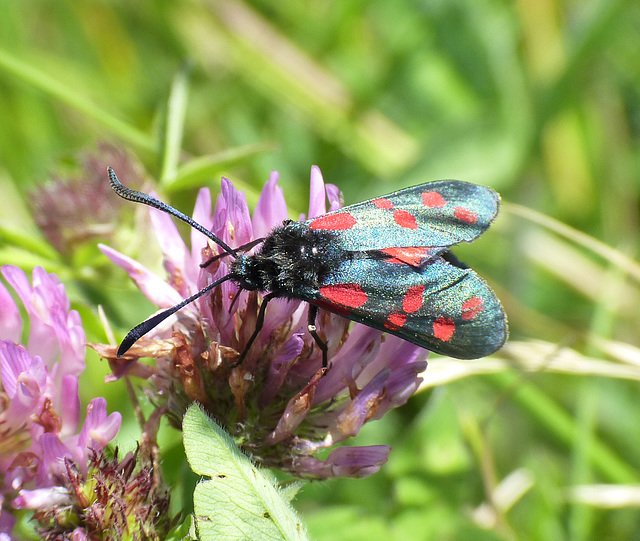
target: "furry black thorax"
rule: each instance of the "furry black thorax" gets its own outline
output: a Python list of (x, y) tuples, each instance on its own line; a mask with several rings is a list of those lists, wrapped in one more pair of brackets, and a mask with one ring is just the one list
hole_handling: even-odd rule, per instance
[(350, 256), (335, 243), (335, 233), (328, 231), (314, 230), (304, 223), (287, 221), (283, 225), (273, 229), (265, 239), (258, 252), (252, 255), (240, 255), (230, 266), (231, 279), (239, 284), (243, 289), (274, 292), (278, 297), (299, 298), (303, 292), (317, 291), (325, 275), (336, 270), (342, 261)]

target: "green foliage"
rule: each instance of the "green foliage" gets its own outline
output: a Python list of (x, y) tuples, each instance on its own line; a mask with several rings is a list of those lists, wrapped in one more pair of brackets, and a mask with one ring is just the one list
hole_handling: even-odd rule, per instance
[[(502, 300), (510, 319), (511, 345), (492, 359), (463, 363), (431, 357), (422, 391), (407, 406), (366, 427), (357, 442), (393, 444), (389, 465), (372, 478), (312, 483), (295, 500), (314, 539), (631, 539), (640, 537), (640, 517), (634, 487), (640, 479), (640, 389), (638, 232), (640, 225), (640, 36), (640, 4), (627, 0), (603, 2), (454, 0), (367, 0), (339, 1), (190, 0), (121, 2), (28, 0), (0, 3), (0, 261), (29, 269), (38, 264), (58, 274), (83, 318), (89, 341), (108, 340), (95, 306), (102, 304), (118, 337), (154, 310), (91, 243), (63, 257), (44, 240), (28, 211), (33, 189), (55, 176), (77, 171), (77, 153), (105, 140), (127, 148), (175, 205), (189, 211), (198, 186), (217, 187), (223, 174), (246, 190), (251, 205), (272, 168), (279, 171), (293, 218), (306, 209), (310, 165), (319, 164), (327, 181), (338, 184), (348, 204), (429, 179), (459, 178), (493, 186), (503, 195), (503, 211), (493, 229), (471, 246), (461, 246), (457, 256), (485, 275)], [(162, 274), (158, 250), (149, 244), (148, 224), (133, 210), (118, 215), (110, 241)], [(167, 476), (176, 484), (174, 504), (187, 509), (195, 480), (187, 475), (175, 434), (168, 430), (159, 437)], [(120, 383), (103, 385), (104, 366), (91, 354), (82, 388), (83, 399), (106, 394), (110, 408), (130, 409)], [(137, 438), (135, 422), (129, 417), (120, 437), (124, 447)]]
[(195, 403), (188, 410), (183, 421), (183, 435), (187, 458), (194, 472), (210, 479), (200, 481), (194, 492), (194, 531), (196, 538), (204, 541), (215, 540), (245, 539), (302, 540), (307, 539), (302, 524), (282, 492), (275, 487), (272, 480), (256, 468), (246, 456), (242, 454), (228, 434), (207, 416)]

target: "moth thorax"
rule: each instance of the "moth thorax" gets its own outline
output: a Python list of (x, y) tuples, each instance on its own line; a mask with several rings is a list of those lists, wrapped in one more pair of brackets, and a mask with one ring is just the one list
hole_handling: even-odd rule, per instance
[(333, 233), (329, 232), (311, 230), (305, 223), (290, 223), (273, 230), (262, 246), (258, 254), (254, 256), (263, 273), (263, 281), (266, 289), (295, 297), (303, 291), (317, 288), (323, 276), (334, 269), (339, 264), (340, 260)]

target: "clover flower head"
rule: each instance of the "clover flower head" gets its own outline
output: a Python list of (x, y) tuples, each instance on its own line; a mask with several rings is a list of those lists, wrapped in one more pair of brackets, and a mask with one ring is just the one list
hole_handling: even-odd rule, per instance
[[(273, 299), (267, 306), (263, 329), (241, 364), (234, 366), (256, 327), (262, 294), (241, 289), (236, 283), (228, 280), (163, 323), (135, 344), (123, 358), (117, 360), (114, 347), (95, 344), (91, 346), (110, 361), (115, 378), (128, 371), (152, 382), (156, 401), (163, 396), (177, 425), (189, 402), (196, 400), (233, 435), (237, 443), (261, 464), (286, 470), (301, 477), (324, 478), (341, 476), (362, 477), (375, 473), (387, 460), (390, 446), (346, 447), (334, 448), (325, 460), (320, 457), (323, 451), (356, 435), (367, 421), (380, 418), (385, 412), (406, 402), (422, 381), (418, 374), (426, 368), (426, 351), (414, 345), (326, 311), (318, 312), (317, 330), (327, 344), (331, 369), (322, 369), (322, 355), (308, 331), (308, 304), (297, 300)], [(168, 278), (164, 280), (134, 260), (104, 245), (100, 249), (115, 263), (125, 269), (148, 299), (162, 309), (171, 307), (229, 272), (224, 256), (201, 268), (202, 263), (221, 253), (221, 249), (193, 230), (190, 249), (185, 245), (170, 217), (155, 209), (150, 209), (152, 226), (163, 252)], [(230, 246), (241, 246), (263, 237), (288, 218), (283, 191), (278, 185), (278, 174), (273, 172), (263, 189), (252, 217), (243, 193), (237, 191), (229, 180), (222, 178), (221, 192), (212, 213), (209, 189), (200, 190), (192, 217)], [(312, 167), (309, 219), (326, 212), (341, 207), (338, 188), (324, 183), (319, 168)], [(143, 356), (156, 358), (155, 368), (134, 362)]]
[[(96, 398), (89, 404), (84, 422), (79, 431), (80, 403), (78, 392), (78, 378), (85, 368), (84, 352), (85, 336), (78, 312), (71, 309), (64, 287), (55, 276), (38, 267), (33, 270), (31, 283), (23, 271), (15, 266), (5, 265), (0, 271), (20, 299), (29, 318), (29, 330), (26, 347), (20, 343), (24, 325), (18, 306), (5, 286), (0, 281), (0, 430), (3, 435), (0, 445), (0, 496), (3, 502), (11, 497), (13, 509), (33, 507), (39, 501), (36, 496), (44, 491), (52, 496), (64, 490), (57, 485), (66, 460), (70, 461), (81, 471), (86, 472), (90, 452), (103, 449), (118, 432), (121, 420), (119, 412), (108, 415), (104, 398)], [(0, 534), (10, 535), (15, 520), (5, 505), (0, 516)]]
[(156, 461), (151, 459), (150, 455), (140, 448), (119, 460), (117, 447), (113, 458), (107, 458), (102, 450), (91, 450), (87, 467), (81, 470), (75, 461), (65, 458), (62, 464), (64, 468), (63, 485), (25, 491), (15, 500), (14, 505), (35, 510), (34, 516), (41, 526), (37, 529), (44, 539), (96, 539), (94, 533), (99, 532), (100, 539), (147, 539), (153, 541), (160, 541), (175, 524), (177, 517), (172, 520), (168, 514), (170, 501), (168, 492), (157, 482)]
[(39, 187), (31, 193), (30, 201), (34, 218), (46, 238), (57, 251), (68, 256), (81, 245), (92, 239), (109, 237), (115, 228), (117, 214), (122, 206), (122, 201), (110, 197), (111, 191), (108, 184), (104, 183), (104, 172), (107, 162), (116, 167), (135, 185), (142, 184), (142, 167), (122, 149), (102, 142), (95, 150), (84, 152), (79, 158), (81, 174), (64, 178), (54, 175), (51, 181)]

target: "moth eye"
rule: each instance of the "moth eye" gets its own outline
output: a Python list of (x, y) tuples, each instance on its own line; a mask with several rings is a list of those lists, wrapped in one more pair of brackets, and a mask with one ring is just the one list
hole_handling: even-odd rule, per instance
[(312, 251), (312, 253), (314, 256), (318, 254), (318, 250), (317, 246), (313, 246)]

